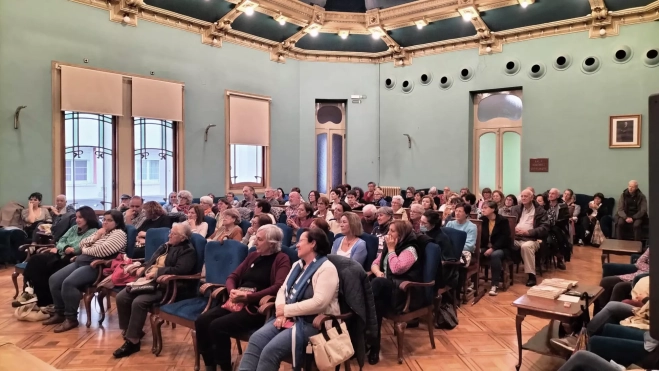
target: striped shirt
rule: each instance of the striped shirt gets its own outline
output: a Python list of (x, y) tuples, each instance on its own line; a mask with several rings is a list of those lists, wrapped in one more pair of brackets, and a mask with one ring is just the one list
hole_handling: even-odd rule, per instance
[(125, 250), (127, 242), (127, 236), (125, 232), (119, 229), (115, 229), (100, 237), (98, 240), (94, 240), (95, 234), (82, 240), (79, 244), (83, 254), (89, 255), (94, 257), (101, 258), (112, 256)]

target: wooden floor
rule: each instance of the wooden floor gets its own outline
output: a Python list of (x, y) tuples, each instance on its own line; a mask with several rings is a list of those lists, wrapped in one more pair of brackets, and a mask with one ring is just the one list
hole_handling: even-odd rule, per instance
[[(0, 280), (5, 283), (0, 287), (0, 343), (11, 342), (58, 369), (69, 370), (141, 370), (193, 370), (194, 363), (192, 343), (189, 330), (179, 327), (172, 329), (163, 325), (164, 346), (161, 355), (157, 357), (150, 353), (151, 345), (150, 330), (143, 343), (141, 352), (130, 357), (118, 360), (111, 355), (122, 343), (114, 304), (102, 327), (97, 324), (98, 308), (94, 302), (92, 327), (88, 329), (82, 325), (77, 329), (61, 334), (53, 334), (53, 326), (44, 327), (39, 323), (18, 322), (14, 319), (11, 304), (14, 289), (10, 277), (13, 267), (0, 270)], [(431, 350), (425, 326), (406, 330), (405, 360), (400, 366), (396, 360), (397, 350), (391, 324), (385, 321), (381, 362), (376, 366), (366, 365), (365, 370), (385, 369), (389, 371), (426, 370), (440, 371), (479, 370), (486, 371), (513, 370), (517, 360), (514, 309), (510, 303), (525, 292), (525, 274), (516, 275), (514, 286), (495, 297), (486, 296), (475, 306), (465, 305), (459, 309), (459, 326), (450, 331), (435, 330), (436, 350)], [(585, 283), (597, 284), (601, 277), (600, 250), (588, 247), (575, 247), (575, 253), (566, 271), (551, 271), (543, 277), (573, 278)], [(541, 356), (525, 351), (522, 370), (555, 370), (564, 362), (560, 359)], [(545, 320), (527, 317), (523, 324), (523, 342), (547, 324)], [(612, 256), (612, 262), (629, 262), (629, 258)], [(80, 314), (80, 322), (85, 323), (85, 314)]]

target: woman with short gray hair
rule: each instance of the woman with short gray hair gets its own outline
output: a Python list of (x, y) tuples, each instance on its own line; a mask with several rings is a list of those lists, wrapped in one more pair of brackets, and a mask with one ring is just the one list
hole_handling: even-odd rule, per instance
[(256, 233), (256, 251), (250, 253), (242, 263), (228, 277), (226, 281), (226, 290), (229, 294), (228, 300), (222, 305), (218, 305), (202, 314), (195, 320), (196, 342), (199, 352), (203, 358), (207, 370), (216, 370), (218, 365), (221, 371), (232, 370), (231, 359), (231, 336), (252, 332), (263, 326), (266, 317), (258, 313), (258, 306), (261, 299), (268, 295), (276, 295), (283, 283), (291, 268), (290, 260), (286, 254), (280, 251), (283, 238), (283, 233), (279, 227), (270, 224), (261, 226)]
[(202, 208), (204, 212), (204, 216), (208, 216), (212, 218), (215, 218), (215, 214), (213, 213), (212, 209), (214, 205), (213, 200), (213, 198), (209, 196), (202, 196), (200, 199), (200, 205)]
[(173, 213), (182, 213), (187, 215), (187, 213), (192, 203), (193, 197), (192, 193), (186, 190), (182, 190), (177, 193), (178, 199), (178, 203), (172, 210)]
[(403, 207), (404, 201), (403, 197), (399, 195), (396, 195), (392, 197), (391, 206), (394, 212), (394, 214), (400, 214), (402, 220), (407, 220), (409, 219), (406, 211)]

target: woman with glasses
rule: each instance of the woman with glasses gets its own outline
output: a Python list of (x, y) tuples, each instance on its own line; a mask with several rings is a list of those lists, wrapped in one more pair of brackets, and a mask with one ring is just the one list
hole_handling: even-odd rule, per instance
[(178, 191), (178, 204), (172, 210), (173, 213), (182, 213), (187, 215), (187, 213), (192, 203), (193, 196), (190, 191), (184, 190)]

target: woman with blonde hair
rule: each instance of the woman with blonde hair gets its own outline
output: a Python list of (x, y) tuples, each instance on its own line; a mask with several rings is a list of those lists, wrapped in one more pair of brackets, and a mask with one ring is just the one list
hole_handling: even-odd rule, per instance
[(494, 190), (492, 193), (492, 201), (494, 201), (497, 205), (499, 209), (503, 207), (504, 207), (505, 199), (506, 198), (502, 191), (498, 190)]
[(336, 238), (333, 244), (332, 253), (341, 256), (347, 257), (356, 261), (361, 265), (364, 264), (367, 254), (365, 241), (359, 237), (363, 233), (361, 221), (359, 216), (352, 212), (343, 213), (339, 222), (340, 229), (343, 236)]
[(432, 197), (428, 195), (425, 195), (421, 200), (421, 205), (423, 206), (424, 210), (435, 210), (438, 208), (437, 207)]

